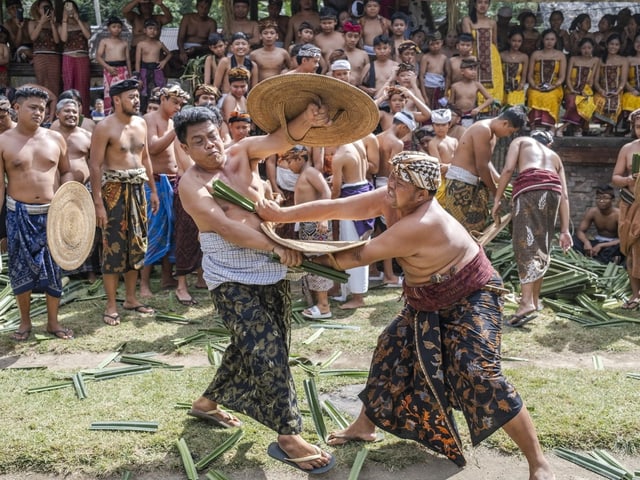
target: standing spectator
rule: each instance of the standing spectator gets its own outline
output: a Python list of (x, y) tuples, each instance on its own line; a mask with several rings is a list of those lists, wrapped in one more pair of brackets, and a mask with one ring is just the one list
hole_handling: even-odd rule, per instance
[[(364, 14), (360, 19), (360, 24), (362, 27), (362, 37), (365, 51), (372, 59), (375, 55), (375, 39), (382, 35), (389, 37), (391, 30), (391, 25), (389, 19), (380, 15), (380, 0), (365, 0), (364, 9)], [(393, 52), (391, 52), (390, 57), (391, 58)]]
[(33, 5), (31, 9), (33, 19), (28, 22), (28, 29), (30, 38), (33, 43), (33, 64), (36, 83), (50, 89), (57, 97), (61, 90), (61, 64), (60, 55), (58, 51), (58, 45), (60, 42), (59, 29), (56, 23), (56, 15), (52, 3), (48, 0), (37, 0)]
[(632, 112), (640, 108), (640, 34), (638, 34), (633, 43), (635, 52), (633, 56), (627, 58), (628, 62), (628, 73), (627, 82), (625, 86), (625, 91), (622, 96), (622, 108), (623, 112), (627, 117)]
[[(131, 26), (132, 30), (131, 49), (130, 54), (131, 58), (135, 58), (135, 52), (138, 42), (145, 38), (145, 29), (144, 25), (146, 20), (152, 19), (159, 23), (159, 35), (163, 26), (172, 22), (173, 18), (172, 14), (169, 8), (164, 4), (162, 0), (130, 0), (122, 9), (122, 13)], [(162, 14), (153, 14), (156, 5), (161, 9)]]
[(550, 28), (555, 31), (557, 36), (556, 49), (564, 53), (568, 52), (570, 41), (569, 34), (567, 30), (562, 29), (562, 25), (564, 21), (564, 16), (561, 10), (554, 10), (550, 15), (549, 20)]
[(620, 189), (620, 209), (618, 229), (621, 253), (626, 256), (626, 266), (631, 288), (631, 295), (624, 303), (621, 308), (628, 310), (637, 310), (640, 306), (640, 243), (637, 232), (640, 224), (640, 214), (638, 210), (640, 199), (640, 184), (637, 180), (638, 174), (633, 168), (633, 159), (635, 155), (640, 155), (640, 111), (634, 111), (630, 116), (630, 123), (637, 139), (623, 146), (619, 152), (612, 176), (612, 184)]
[(159, 38), (160, 27), (157, 21), (153, 19), (149, 19), (145, 21), (145, 30), (146, 38), (140, 41), (136, 47), (135, 68), (139, 75), (142, 83), (141, 98), (142, 109), (146, 110), (147, 100), (154, 88), (163, 88), (166, 84), (166, 79), (163, 70), (170, 59), (172, 54)]
[(188, 60), (208, 53), (208, 49), (207, 45), (208, 39), (211, 34), (217, 33), (217, 21), (209, 16), (212, 0), (196, 0), (196, 13), (188, 13), (183, 16), (180, 22), (177, 41), (178, 49), (178, 55), (175, 55), (171, 63), (174, 71), (181, 73)]
[(581, 136), (589, 131), (589, 123), (596, 108), (593, 97), (594, 82), (599, 72), (600, 59), (593, 55), (594, 49), (594, 41), (589, 37), (584, 37), (580, 43), (580, 55), (570, 57), (567, 69), (568, 73), (566, 77), (564, 98), (565, 106), (565, 113), (562, 119), (564, 123), (556, 132), (556, 136), (562, 136), (565, 130), (569, 125), (574, 131), (575, 136)]
[(621, 42), (620, 35), (613, 33), (607, 40), (606, 44), (607, 50), (602, 58), (599, 73), (596, 78), (594, 101), (596, 105), (594, 116), (606, 125), (604, 135), (608, 136), (612, 135), (613, 129), (618, 123), (622, 109), (622, 94), (627, 83), (628, 73), (628, 63), (626, 58), (620, 55)]
[(585, 37), (594, 37), (589, 32), (591, 28), (591, 19), (589, 15), (585, 13), (577, 15), (571, 23), (569, 29), (569, 35), (570, 39), (569, 48), (570, 55), (580, 55), (580, 41)]
[(530, 11), (526, 11), (519, 15), (520, 27), (523, 33), (523, 43), (521, 49), (524, 53), (530, 56), (535, 51), (538, 49), (541, 38), (540, 32), (536, 28), (537, 19), (534, 13)]
[(435, 32), (428, 37), (428, 42), (429, 50), (423, 54), (420, 63), (419, 77), (420, 81), (420, 88), (423, 97), (430, 108), (437, 108), (440, 106), (439, 99), (445, 97), (451, 85), (451, 67), (448, 57), (441, 52), (443, 42), (440, 32)]
[(404, 61), (400, 59), (399, 45), (407, 40), (407, 18), (402, 12), (395, 12), (390, 19), (391, 23), (390, 30), (391, 34), (392, 58), (399, 63)]
[(559, 156), (549, 148), (554, 141), (550, 132), (537, 130), (531, 133), (531, 137), (520, 137), (511, 142), (497, 188), (492, 214), (495, 222), (500, 223), (500, 202), (515, 170), (519, 170), (513, 185), (512, 201), (513, 205), (513, 249), (518, 270), (522, 293), (518, 309), (507, 321), (511, 327), (520, 327), (534, 318), (534, 314), (542, 308), (539, 298), (544, 276), (551, 262), (550, 250), (558, 212), (560, 217), (560, 247), (566, 252), (573, 244), (569, 228), (570, 217), (568, 193), (563, 165)]
[(278, 40), (276, 43), (276, 47), (283, 48), (290, 18), (285, 15), (281, 15), (281, 12), (283, 4), (283, 0), (268, 0), (268, 17), (264, 19), (272, 22), (276, 22), (278, 33)]
[(288, 50), (291, 44), (295, 40), (296, 34), (300, 29), (301, 25), (304, 23), (308, 24), (314, 32), (320, 28), (320, 20), (317, 5), (317, 0), (298, 0), (299, 10), (294, 12), (288, 23), (288, 28), (284, 42), (284, 48)]
[(503, 101), (504, 90), (502, 68), (499, 52), (497, 48), (497, 22), (487, 16), (491, 0), (475, 0), (470, 9), (469, 16), (464, 17), (462, 21), (462, 32), (473, 35), (473, 52), (479, 63), (477, 80), (481, 83), (492, 97), (499, 102)]
[[(462, 115), (461, 120), (461, 125), (467, 128), (475, 121), (479, 113), (491, 106), (494, 100), (491, 95), (477, 79), (478, 63), (475, 59), (466, 59), (461, 62), (460, 69), (462, 75), (462, 79), (451, 86), (449, 102), (452, 108), (460, 111)], [(480, 96), (484, 100), (482, 104), (478, 104)]]
[(94, 106), (91, 115), (92, 120), (97, 123), (105, 118), (104, 105), (104, 100), (101, 98), (97, 98), (94, 102)]
[(559, 120), (559, 110), (563, 95), (563, 88), (566, 75), (566, 56), (555, 48), (557, 36), (553, 30), (547, 28), (542, 35), (543, 48), (534, 52), (529, 59), (528, 78), (527, 105), (530, 109), (529, 118), (531, 128), (543, 128), (552, 129), (555, 133), (555, 127)]
[(396, 73), (398, 63), (391, 59), (391, 49), (389, 37), (385, 35), (380, 35), (374, 39), (374, 45), (375, 59), (371, 61), (363, 70), (362, 81), (360, 88), (372, 97), (375, 97)]
[(120, 276), (124, 274), (125, 292), (124, 310), (153, 313), (153, 309), (142, 304), (137, 298), (136, 287), (138, 272), (143, 266), (147, 244), (147, 215), (144, 183), (148, 182), (151, 193), (150, 197), (151, 211), (157, 212), (159, 203), (147, 146), (147, 130), (145, 121), (139, 115), (139, 82), (133, 78), (115, 83), (110, 87), (115, 111), (97, 125), (92, 137), (89, 167), (97, 225), (102, 231), (103, 250), (102, 267), (103, 279), (107, 302), (101, 321), (111, 326), (119, 325), (121, 320), (117, 309), (116, 294)]
[[(509, 35), (512, 29), (510, 24), (513, 13), (511, 6), (503, 6), (498, 9), (496, 22), (497, 26), (497, 45), (499, 50), (502, 51), (509, 49)], [(455, 44), (452, 45), (455, 49)]]
[(314, 39), (314, 44), (321, 49), (325, 62), (330, 63), (329, 56), (336, 50), (344, 48), (345, 39), (342, 33), (336, 30), (337, 22), (337, 12), (329, 7), (323, 7), (320, 11), (320, 30), (316, 35)]
[[(152, 296), (150, 278), (153, 265), (162, 264), (161, 289), (174, 288), (177, 284), (172, 275), (172, 263), (175, 263), (174, 210), (174, 202), (173, 193), (176, 186), (178, 167), (173, 144), (175, 137), (172, 118), (188, 100), (189, 95), (176, 84), (159, 89), (160, 108), (144, 115), (144, 119), (147, 125), (147, 145), (156, 188), (152, 189), (150, 185), (145, 187), (147, 206), (147, 231), (149, 241), (140, 280), (140, 295), (147, 298)], [(154, 212), (151, 207), (151, 197), (157, 191), (159, 206)], [(144, 311), (139, 309), (143, 313), (153, 313)]]
[(73, 179), (67, 154), (66, 143), (59, 133), (46, 130), (40, 126), (44, 118), (47, 98), (46, 92), (37, 88), (23, 87), (16, 91), (14, 102), (18, 118), (16, 127), (6, 131), (1, 135), (0, 148), (0, 175), (7, 180), (0, 182), (0, 202), (4, 203), (6, 187), (8, 252), (9, 260), (8, 268), (12, 290), (16, 297), (20, 315), (20, 325), (11, 338), (16, 341), (28, 341), (32, 328), (30, 305), (32, 292), (42, 292), (46, 293), (47, 313), (47, 332), (58, 338), (66, 340), (73, 338), (73, 331), (60, 325), (58, 319), (58, 310), (62, 289), (60, 268), (54, 262), (47, 247), (46, 228), (48, 207), (58, 185)]
[(254, 51), (252, 55), (253, 60), (257, 66), (258, 76), (258, 82), (281, 73), (290, 69), (290, 56), (286, 50), (277, 46), (278, 33), (277, 23), (268, 19), (260, 21), (260, 36), (262, 43), (262, 47)]
[(343, 26), (343, 33), (345, 40), (344, 50), (349, 62), (351, 68), (350, 83), (358, 87), (361, 83), (363, 71), (369, 64), (369, 58), (365, 51), (358, 47), (361, 37), (361, 26), (350, 22), (346, 22)]
[(18, 62), (30, 62), (32, 58), (33, 52), (28, 27), (28, 22), (24, 15), (24, 9), (21, 0), (8, 0), (6, 4), (7, 18), (4, 23), (4, 27), (8, 30), (12, 57)]
[(75, 89), (79, 91), (82, 98), (82, 113), (86, 116), (90, 116), (90, 92), (89, 88), (90, 78), (90, 61), (88, 51), (88, 40), (91, 35), (90, 29), (86, 22), (80, 20), (77, 4), (72, 0), (65, 0), (64, 5), (62, 23), (59, 27), (60, 40), (63, 44), (62, 67), (63, 90)]
[(131, 67), (130, 52), (128, 44), (121, 36), (123, 24), (121, 19), (117, 17), (110, 17), (107, 21), (107, 27), (111, 37), (103, 38), (99, 43), (96, 55), (96, 60), (103, 68), (104, 95), (105, 111), (110, 114), (112, 105), (110, 93), (110, 87), (113, 83), (120, 82), (127, 79), (132, 71)]

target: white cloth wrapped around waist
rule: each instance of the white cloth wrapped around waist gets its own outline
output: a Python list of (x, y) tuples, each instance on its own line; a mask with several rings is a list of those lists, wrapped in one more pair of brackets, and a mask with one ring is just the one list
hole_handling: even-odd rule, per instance
[[(49, 203), (45, 204), (29, 204), (22, 202), (28, 215), (42, 215), (48, 213), (50, 205)], [(12, 196), (6, 195), (6, 208), (10, 211), (16, 211), (16, 200), (11, 197)]]
[(271, 253), (238, 246), (227, 241), (216, 233), (212, 232), (199, 233), (200, 243), (203, 254), (202, 265), (205, 280), (210, 291), (226, 282), (232, 282), (250, 285), (266, 285), (273, 284), (285, 278), (288, 267), (272, 259)]
[(618, 237), (607, 237), (599, 235), (595, 235), (594, 238), (594, 240), (601, 242), (612, 242), (610, 241), (618, 240)]
[(289, 191), (294, 191), (296, 183), (300, 175), (295, 173), (292, 170), (278, 166), (276, 168), (276, 182), (279, 188)]
[(424, 86), (428, 88), (444, 88), (445, 84), (445, 77), (441, 74), (434, 73), (430, 72), (426, 72), (424, 76)]
[(446, 179), (455, 180), (461, 181), (470, 185), (478, 185), (479, 181), (480, 181), (479, 177), (464, 169), (460, 167), (454, 165), (450, 165), (445, 176)]

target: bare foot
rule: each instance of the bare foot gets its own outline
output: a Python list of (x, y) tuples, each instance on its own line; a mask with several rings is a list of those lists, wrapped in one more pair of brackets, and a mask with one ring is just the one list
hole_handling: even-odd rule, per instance
[(140, 288), (140, 292), (139, 296), (142, 298), (149, 298), (153, 297), (153, 294), (148, 286), (141, 285)]
[[(289, 458), (301, 458), (317, 454), (319, 449), (305, 441), (300, 435), (278, 435), (278, 444), (283, 451), (287, 454)], [(322, 457), (308, 462), (301, 462), (296, 464), (303, 470), (312, 470), (327, 465), (332, 457), (326, 452), (322, 451)]]
[(364, 431), (358, 431), (357, 425), (352, 424), (346, 429), (330, 433), (327, 440), (327, 444), (331, 446), (341, 446), (353, 441), (375, 442), (378, 438), (375, 431), (375, 427), (371, 432), (370, 430)]
[(557, 478), (552, 471), (550, 466), (547, 462), (545, 465), (542, 465), (537, 468), (532, 469), (530, 472), (530, 480), (554, 480)]
[(363, 299), (352, 299), (348, 301), (338, 307), (344, 310), (361, 308), (360, 307), (365, 307), (365, 303)]

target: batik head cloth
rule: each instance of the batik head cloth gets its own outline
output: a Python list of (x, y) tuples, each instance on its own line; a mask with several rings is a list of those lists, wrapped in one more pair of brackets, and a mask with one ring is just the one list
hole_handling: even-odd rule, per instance
[(434, 191), (438, 189), (441, 182), (440, 165), (437, 159), (422, 152), (412, 151), (404, 151), (395, 155), (391, 161), (393, 168), (393, 173), (401, 179), (412, 184), (418, 188), (430, 191)]
[(185, 103), (191, 96), (185, 91), (177, 84), (167, 85), (167, 86), (160, 89), (159, 94), (162, 97), (176, 97), (182, 99)]

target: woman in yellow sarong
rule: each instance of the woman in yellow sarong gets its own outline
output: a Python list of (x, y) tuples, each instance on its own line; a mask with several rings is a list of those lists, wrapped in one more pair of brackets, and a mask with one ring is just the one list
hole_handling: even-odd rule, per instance
[(575, 130), (575, 136), (582, 136), (583, 132), (588, 130), (589, 122), (596, 108), (593, 96), (593, 87), (600, 65), (600, 58), (593, 56), (595, 41), (589, 37), (584, 37), (580, 42), (580, 55), (570, 57), (567, 69), (568, 71), (564, 96), (565, 114), (562, 119), (564, 123), (562, 127), (557, 130), (557, 136), (562, 136), (562, 133), (567, 126)]
[(527, 104), (530, 109), (529, 120), (531, 128), (545, 127), (555, 130), (555, 126), (559, 119), (559, 110), (563, 95), (563, 86), (566, 74), (566, 56), (554, 47), (557, 41), (557, 34), (551, 29), (546, 29), (542, 35), (542, 49), (536, 51), (531, 55), (528, 73), (528, 80), (529, 88), (527, 94)]
[(502, 64), (497, 46), (497, 24), (495, 20), (489, 18), (487, 14), (490, 4), (490, 0), (476, 0), (469, 10), (469, 16), (464, 17), (462, 21), (462, 32), (471, 34), (474, 39), (473, 53), (476, 57), (479, 63), (477, 80), (481, 82), (484, 87), (495, 100), (502, 103), (504, 96), (504, 86), (502, 68)]
[(604, 54), (595, 85), (596, 92), (594, 98), (596, 106), (596, 110), (594, 114), (595, 118), (606, 124), (604, 135), (607, 136), (611, 135), (613, 129), (618, 122), (622, 108), (622, 92), (627, 84), (628, 70), (628, 63), (626, 57), (619, 55), (621, 44), (621, 38), (619, 34), (615, 33), (607, 38), (606, 44), (607, 50)]
[(527, 74), (529, 58), (527, 54), (523, 53), (520, 49), (523, 41), (523, 35), (521, 30), (514, 29), (509, 32), (508, 39), (509, 49), (505, 51), (501, 52), (501, 56), (504, 79), (505, 91), (504, 103), (510, 105), (525, 105), (525, 96), (524, 85), (527, 78)]
[(622, 98), (622, 110), (626, 115), (640, 108), (640, 34), (638, 34), (634, 40), (633, 47), (635, 51), (635, 55), (631, 57), (627, 57), (629, 67), (627, 82)]

